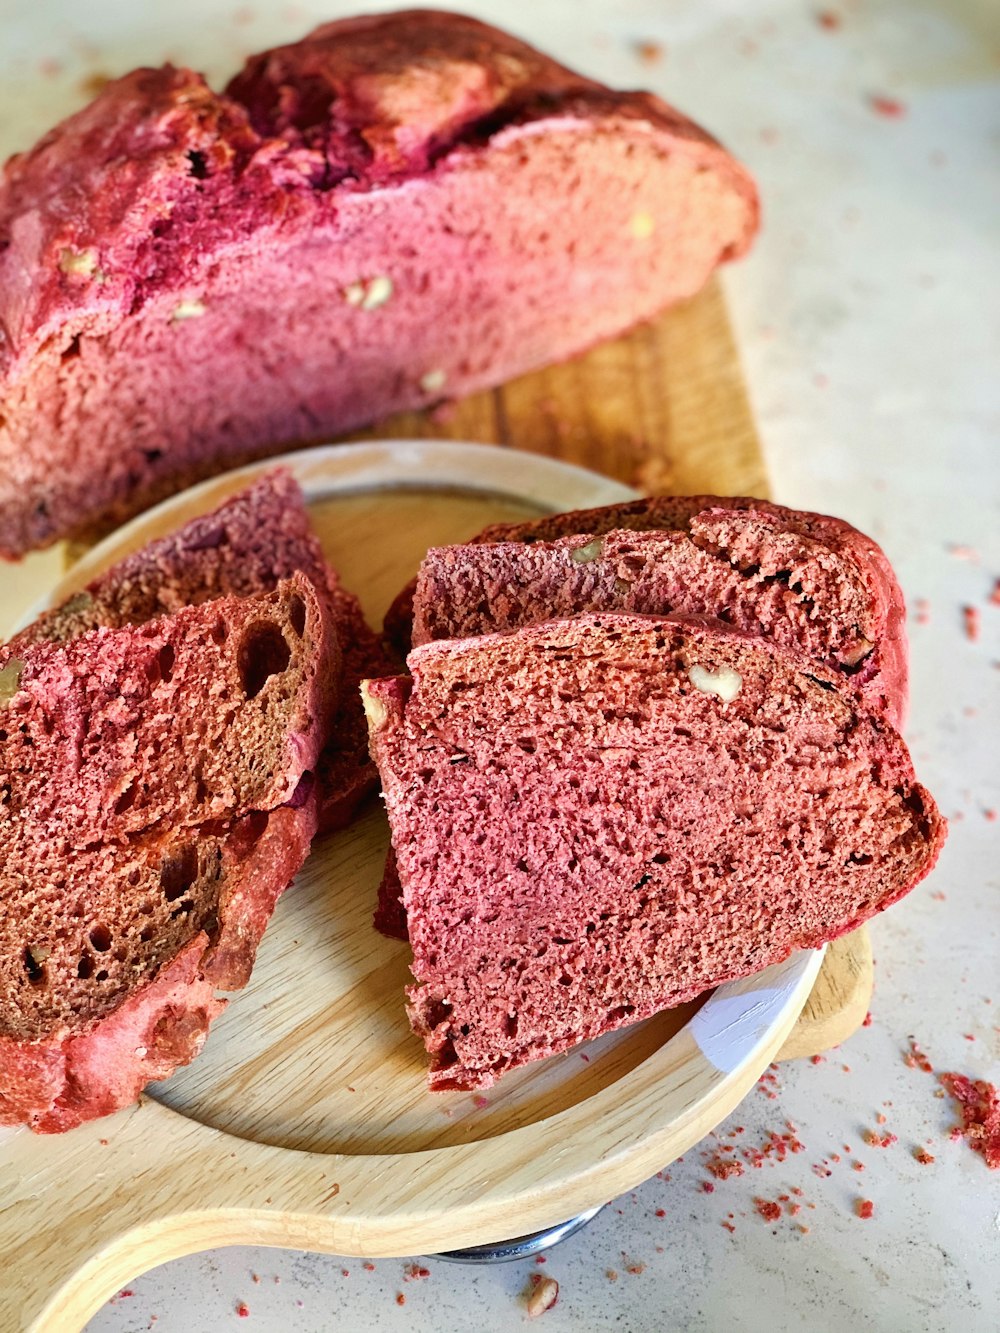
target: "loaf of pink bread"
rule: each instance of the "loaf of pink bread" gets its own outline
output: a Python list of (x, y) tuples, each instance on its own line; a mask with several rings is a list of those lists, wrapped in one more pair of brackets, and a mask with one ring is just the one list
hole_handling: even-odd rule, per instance
[(617, 93), (570, 71), (510, 36), (458, 14), (410, 11), (328, 23), (300, 42), (255, 56), (220, 95), (189, 69), (140, 69), (108, 84), (95, 100), (8, 164), (0, 188), (0, 553), (6, 557), (115, 523), (168, 493), (241, 460), (345, 431), (392, 412), (467, 393), (582, 351), (698, 291), (717, 264), (744, 253), (757, 227), (757, 197), (751, 178), (709, 135), (649, 93)]
[(336, 702), (340, 657), (327, 605), (306, 576), (297, 573), (268, 594), (211, 601), (141, 625), (93, 629), (65, 643), (37, 642), (0, 649), (0, 950), (0, 1123), (26, 1123), (40, 1132), (57, 1132), (128, 1104), (149, 1081), (163, 1077), (195, 1056), (220, 1005), (213, 991), (244, 986), (273, 904), (304, 861), (317, 824), (314, 773)]
[(286, 468), (271, 469), (210, 513), (194, 518), (175, 532), (155, 540), (115, 564), (63, 604), (43, 614), (10, 641), (12, 651), (37, 641), (68, 641), (92, 629), (143, 623), (191, 605), (226, 596), (242, 597), (270, 591), (297, 571), (308, 577), (329, 611), (343, 661), (337, 712), (316, 768), (319, 829), (324, 832), (346, 824), (361, 800), (373, 790), (378, 778), (368, 752), (367, 731), (358, 688), (361, 679), (397, 671), (398, 663), (367, 624), (357, 598), (343, 586), (336, 571), (327, 563), (310, 523), (300, 487)]
[(410, 652), (407, 677), (366, 683), (372, 750), (378, 764), (405, 897), (415, 983), (409, 990), (411, 1024), (428, 1048), (432, 1089), (487, 1087), (510, 1069), (628, 1024), (848, 932), (904, 895), (931, 869), (944, 838), (944, 823), (927, 791), (917, 783), (905, 744), (883, 715), (837, 674), (806, 655), (713, 619), (586, 613), (500, 634), (427, 643)]

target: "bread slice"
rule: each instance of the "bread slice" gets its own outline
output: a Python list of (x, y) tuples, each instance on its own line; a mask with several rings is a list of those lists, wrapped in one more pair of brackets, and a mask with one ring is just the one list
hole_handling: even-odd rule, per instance
[(357, 598), (345, 588), (328, 562), (312, 529), (299, 484), (286, 468), (277, 468), (267, 472), (207, 515), (195, 517), (176, 532), (156, 540), (122, 559), (59, 607), (44, 613), (9, 642), (12, 650), (43, 641), (65, 642), (96, 628), (140, 624), (187, 606), (226, 596), (242, 597), (270, 591), (298, 570), (307, 577), (328, 607), (343, 660), (340, 701), (328, 743), (317, 763), (318, 820), (321, 832), (347, 824), (357, 805), (376, 786), (377, 776), (368, 752), (367, 731), (358, 688), (362, 678), (393, 673), (399, 665), (368, 626)]
[[(707, 615), (805, 652), (849, 680), (899, 729), (904, 722), (908, 699), (908, 656), (903, 595), (890, 564), (878, 544), (841, 519), (794, 510), (749, 497), (670, 496), (554, 515), (527, 522), (487, 527), (472, 543), (429, 550), (417, 578), (399, 594), (385, 618), (386, 638), (405, 654), (413, 643), (499, 631), (578, 612), (608, 610)], [(379, 891), (374, 925), (390, 938), (407, 939), (398, 875), (390, 852)]]
[(266, 595), (215, 600), (139, 626), (92, 630), (64, 644), (45, 642), (0, 650), (0, 899), (0, 1123), (25, 1122), (42, 1131), (60, 1130), (128, 1103), (144, 1085), (194, 1056), (219, 1008), (212, 989), (244, 986), (273, 904), (305, 859), (316, 824), (314, 773), (335, 704), (339, 653), (327, 608), (306, 576), (297, 573)]
[(625, 504), (547, 516), (527, 523), (489, 526), (469, 544), (429, 550), (416, 581), (398, 596), (386, 617), (386, 635), (401, 649), (431, 640), (502, 630), (581, 611), (613, 610), (708, 615), (803, 651), (851, 679), (874, 707), (880, 707), (897, 728), (904, 722), (908, 698), (908, 666), (904, 598), (890, 563), (876, 543), (842, 519), (794, 510), (749, 497), (652, 497)]
[(190, 69), (140, 69), (110, 82), (93, 102), (8, 164), (0, 188), (0, 396), (0, 554), (8, 557), (115, 522), (203, 476), (294, 443), (328, 438), (398, 410), (468, 393), (579, 352), (696, 293), (717, 265), (745, 252), (758, 226), (757, 196), (750, 175), (704, 131), (649, 93), (616, 93), (563, 67), (513, 37), (458, 14), (412, 11), (328, 23), (299, 42), (255, 56), (221, 95)]
[(411, 676), (366, 684), (369, 720), (404, 890), (416, 983), (410, 990), (410, 1020), (431, 1055), (430, 1086), (436, 1089), (487, 1087), (505, 1071), (640, 1019), (853, 929), (904, 895), (930, 870), (944, 837), (944, 824), (929, 794), (916, 781), (906, 747), (890, 724), (835, 673), (778, 644), (711, 621), (602, 612), (477, 638), (426, 643), (408, 657)]
[(784, 528), (769, 514), (721, 509), (697, 514), (686, 531), (612, 531), (597, 537), (585, 534), (550, 542), (461, 545), (430, 549), (422, 562), (414, 602), (413, 644), (507, 630), (587, 611), (617, 610), (642, 613), (709, 616), (802, 652), (853, 682), (869, 702), (898, 727), (907, 692), (902, 600), (898, 588), (879, 578), (860, 535), (842, 523), (834, 541), (819, 541)]

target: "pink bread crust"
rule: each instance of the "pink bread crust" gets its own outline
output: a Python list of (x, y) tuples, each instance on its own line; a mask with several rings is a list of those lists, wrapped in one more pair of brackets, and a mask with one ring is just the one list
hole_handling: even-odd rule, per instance
[[(583, 350), (698, 290), (716, 264), (742, 254), (758, 226), (757, 196), (750, 176), (708, 134), (648, 93), (612, 93), (498, 31), (461, 16), (419, 11), (328, 24), (301, 42), (255, 57), (221, 96), (189, 69), (141, 69), (112, 82), (86, 107), (8, 165), (0, 191), (0, 360), (6, 422), (0, 440), (0, 552), (11, 558), (65, 535), (106, 526), (202, 476), (251, 456), (347, 430), (398, 409), (426, 405), (442, 392), (464, 394)], [(571, 263), (549, 231), (566, 202), (538, 188), (532, 174), (578, 186), (581, 241), (593, 238), (594, 256)], [(490, 207), (506, 247), (488, 267), (468, 239), (481, 227), (484, 190), (511, 201), (518, 182), (525, 196), (509, 219)], [(392, 270), (392, 303), (377, 311), (366, 307), (364, 284)], [(284, 292), (297, 321), (291, 359), (276, 315)], [(511, 303), (511, 278), (522, 271), (530, 289)], [(433, 316), (457, 308), (468, 312), (468, 327)], [(597, 172), (604, 182), (592, 200), (582, 184)], [(415, 258), (402, 242), (413, 234), (422, 238)]]
[(213, 983), (200, 972), (208, 937), (200, 933), (156, 977), (89, 1032), (56, 1034), (44, 1042), (19, 1042), (0, 1035), (0, 1125), (28, 1124), (37, 1133), (58, 1133), (133, 1104), (147, 1083), (166, 1077), (195, 1058), (204, 1045), (210, 1023), (225, 1008), (225, 1001), (215, 999)]
[[(415, 649), (408, 662), (413, 677), (369, 683), (380, 724), (372, 731), (399, 863), (414, 955), (410, 1019), (431, 1055), (430, 1085), (438, 1089), (489, 1086), (502, 1072), (686, 1001), (709, 989), (850, 931), (912, 889), (933, 868), (946, 828), (929, 794), (916, 782), (906, 746), (887, 722), (830, 672), (804, 656), (709, 620), (602, 614)], [(702, 747), (734, 717), (753, 742), (730, 792), (745, 812), (716, 826), (703, 798), (696, 741), (673, 742), (685, 780), (664, 792), (665, 814), (630, 824), (627, 755), (657, 780), (672, 751), (649, 750), (655, 735), (633, 730), (632, 709), (663, 708), (664, 726), (683, 719)], [(731, 896), (732, 866), (716, 881), (703, 865), (690, 891), (672, 868), (661, 872), (645, 844), (652, 828), (668, 867), (681, 848), (714, 861), (729, 853), (733, 830), (780, 809), (780, 823), (751, 848), (775, 870), (738, 861), (741, 888)], [(602, 807), (584, 801), (577, 815), (566, 801), (606, 766), (624, 816), (605, 839), (571, 840), (581, 879), (561, 869), (567, 827)], [(652, 693), (614, 688), (605, 722), (572, 682), (586, 679), (608, 645), (622, 640), (622, 661), (649, 662), (632, 681), (655, 681)], [(742, 667), (744, 703), (724, 704), (683, 681), (691, 661)], [(537, 946), (572, 989), (530, 990), (511, 1000), (502, 939), (529, 974)], [(649, 975), (638, 961), (640, 994), (615, 992), (615, 950), (644, 958), (644, 940), (656, 945)], [(517, 791), (530, 807), (504, 806), (512, 852), (493, 863), (500, 788)], [(511, 694), (511, 672), (541, 673), (537, 705)], [(611, 961), (608, 1008), (586, 991), (601, 957)], [(624, 854), (622, 894), (600, 880)], [(582, 932), (582, 920), (601, 909), (610, 923)], [(790, 780), (798, 803), (773, 804)], [(546, 727), (543, 714), (558, 688), (561, 703)], [(520, 1017), (511, 1031), (502, 1018), (509, 1003)], [(621, 850), (643, 840), (635, 866)], [(754, 770), (754, 755), (774, 753), (764, 770)], [(734, 741), (727, 731), (718, 741), (723, 758)], [(654, 786), (641, 800), (643, 811), (658, 797)], [(504, 778), (514, 753), (520, 777)], [(776, 850), (783, 832), (791, 850)], [(560, 768), (578, 784), (559, 782)]]

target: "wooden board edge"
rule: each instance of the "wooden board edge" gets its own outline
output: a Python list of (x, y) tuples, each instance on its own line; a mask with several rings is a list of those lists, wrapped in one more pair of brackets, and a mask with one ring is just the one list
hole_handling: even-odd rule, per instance
[(863, 927), (829, 944), (822, 968), (797, 1022), (775, 1058), (779, 1061), (811, 1057), (840, 1044), (853, 1034), (863, 1023), (869, 1008), (873, 987), (873, 960), (868, 926)]

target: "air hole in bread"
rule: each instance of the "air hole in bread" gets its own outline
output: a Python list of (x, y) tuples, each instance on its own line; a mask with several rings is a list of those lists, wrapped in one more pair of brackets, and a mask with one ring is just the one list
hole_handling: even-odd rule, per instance
[(289, 600), (288, 608), (289, 618), (292, 628), (298, 637), (302, 637), (305, 629), (306, 619), (306, 608), (304, 600), (295, 593)]
[(189, 164), (190, 175), (197, 180), (203, 180), (209, 177), (209, 173), (206, 154), (197, 150), (189, 150), (186, 154)]
[(61, 362), (66, 362), (74, 359), (80, 355), (81, 345), (81, 336), (77, 333), (70, 341), (60, 355)]
[(166, 902), (172, 902), (184, 896), (193, 885), (198, 875), (198, 858), (196, 846), (187, 843), (174, 851), (163, 862), (160, 869), (160, 880)]
[(246, 627), (239, 648), (237, 660), (238, 671), (243, 690), (248, 700), (256, 697), (271, 676), (281, 674), (288, 666), (291, 655), (289, 646), (279, 627), (271, 621), (258, 621)]
[(43, 965), (43, 960), (37, 956), (32, 947), (28, 946), (23, 951), (23, 962), (30, 984), (34, 986), (43, 986), (46, 981), (46, 971)]
[(93, 976), (94, 968), (94, 961), (89, 953), (83, 953), (80, 958), (77, 969), (77, 974), (80, 979), (87, 980)]
[[(119, 816), (129, 810), (135, 802), (136, 794), (134, 783), (130, 783), (119, 796), (114, 807), (114, 813)], [(129, 880), (131, 884), (138, 884), (139, 873), (136, 869), (130, 872)], [(134, 874), (135, 878), (131, 879)]]
[(111, 933), (107, 926), (102, 923), (98, 923), (90, 930), (88, 938), (92, 947), (98, 952), (105, 952), (109, 950), (111, 945)]
[(158, 656), (158, 662), (161, 678), (163, 682), (170, 682), (175, 660), (175, 651), (172, 645), (168, 644), (164, 644), (159, 651)]
[(228, 636), (228, 629), (224, 622), (220, 619), (212, 627), (211, 632), (211, 636), (215, 643), (222, 645), (226, 640)]
[(107, 980), (109, 976), (108, 970), (102, 969), (96, 973), (95, 978), (96, 982), (102, 982)]

